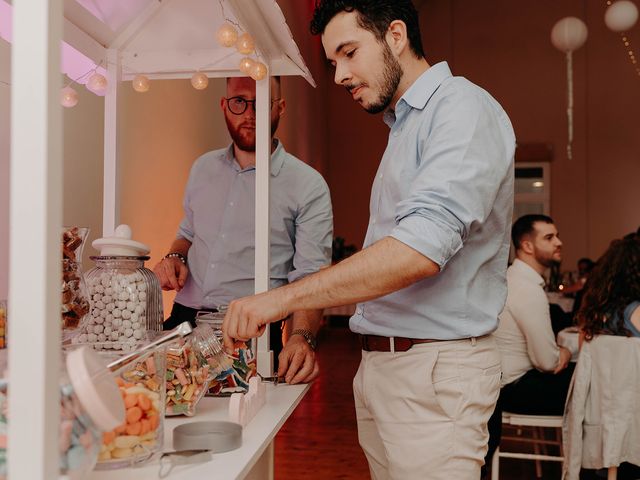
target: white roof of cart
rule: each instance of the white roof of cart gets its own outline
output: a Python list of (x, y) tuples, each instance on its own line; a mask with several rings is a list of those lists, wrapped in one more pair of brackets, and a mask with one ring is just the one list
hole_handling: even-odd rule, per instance
[[(260, 59), (269, 66), (271, 75), (302, 75), (311, 85), (315, 83), (300, 53), (280, 8), (275, 0), (64, 0), (64, 26), (63, 71), (73, 77), (72, 69), (68, 64), (68, 57), (76, 51), (95, 64), (105, 64), (108, 49), (118, 50), (121, 56), (123, 81), (142, 73), (153, 79), (190, 78), (196, 70), (212, 77), (238, 76), (238, 62), (243, 56), (234, 49), (220, 46), (215, 38), (218, 30), (228, 19), (253, 36)], [(0, 7), (11, 11), (10, 0), (0, 0)], [(6, 32), (0, 32), (8, 41)]]

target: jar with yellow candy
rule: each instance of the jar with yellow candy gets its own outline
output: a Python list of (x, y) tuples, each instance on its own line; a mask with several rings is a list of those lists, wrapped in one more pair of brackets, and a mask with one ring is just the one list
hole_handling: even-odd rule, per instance
[(116, 379), (126, 412), (125, 421), (113, 429), (103, 434), (99, 458), (96, 468), (101, 469), (122, 468), (147, 461), (162, 451), (164, 434), (166, 355), (165, 349), (169, 345), (192, 333), (192, 329), (187, 321), (169, 332), (157, 333), (156, 338), (129, 355), (119, 356), (113, 352), (99, 352), (112, 360), (109, 366), (116, 375)]

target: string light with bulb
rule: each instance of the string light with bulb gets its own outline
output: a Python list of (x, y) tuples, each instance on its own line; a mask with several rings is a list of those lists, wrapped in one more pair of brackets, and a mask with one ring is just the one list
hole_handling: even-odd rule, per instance
[(88, 77), (85, 86), (87, 89), (96, 95), (103, 96), (106, 94), (108, 87), (107, 79), (97, 71), (101, 66), (104, 63), (101, 61), (88, 71), (82, 75), (74, 79), (72, 79), (64, 85), (60, 92), (60, 102), (63, 107), (67, 108), (71, 108), (77, 105), (79, 101), (78, 92), (71, 86)]
[(264, 79), (268, 72), (267, 66), (262, 61), (252, 59), (250, 55), (257, 55), (255, 48), (255, 42), (252, 36), (247, 32), (238, 33), (242, 28), (238, 24), (227, 17), (224, 10), (223, 0), (219, 0), (220, 6), (225, 23), (219, 29), (216, 36), (217, 40), (220, 45), (228, 48), (235, 47), (238, 52), (245, 56), (240, 60), (238, 68), (241, 72), (257, 81)]
[[(222, 46), (229, 48), (234, 48), (243, 56), (239, 62), (238, 67), (241, 72), (257, 81), (264, 79), (267, 75), (268, 69), (266, 65), (258, 59), (258, 55), (255, 48), (255, 42), (252, 36), (247, 32), (242, 31), (242, 27), (225, 15), (223, 0), (219, 0), (220, 6), (225, 23), (218, 30), (216, 36), (218, 43)], [(93, 93), (99, 96), (104, 96), (108, 89), (108, 80), (96, 70), (105, 62), (101, 62), (76, 79), (71, 79), (60, 91), (60, 102), (64, 107), (69, 108), (76, 106), (79, 100), (78, 92), (72, 87), (87, 76), (85, 87)], [(150, 90), (150, 80), (146, 75), (136, 74), (132, 81), (132, 88), (139, 93), (144, 93)], [(203, 90), (207, 88), (209, 81), (207, 75), (198, 70), (192, 76), (190, 81), (193, 88), (197, 90)]]

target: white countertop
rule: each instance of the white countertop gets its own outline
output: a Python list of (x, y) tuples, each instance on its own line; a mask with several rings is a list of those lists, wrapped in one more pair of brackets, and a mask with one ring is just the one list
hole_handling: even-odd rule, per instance
[[(175, 466), (168, 478), (178, 480), (200, 480), (206, 478), (214, 478), (222, 480), (244, 478), (259, 459), (273, 440), (277, 433), (308, 390), (309, 385), (289, 385), (283, 384), (275, 386), (270, 383), (267, 387), (267, 400), (264, 406), (244, 429), (243, 434), (242, 447), (233, 451), (213, 455), (212, 460), (205, 463)], [(165, 436), (164, 451), (172, 451), (172, 431), (179, 424), (198, 421), (228, 421), (228, 398), (215, 398), (205, 397), (198, 403), (195, 417), (165, 417)], [(106, 471), (92, 471), (87, 478), (93, 480), (137, 480), (158, 479), (160, 469), (159, 460), (155, 459), (140, 467)]]

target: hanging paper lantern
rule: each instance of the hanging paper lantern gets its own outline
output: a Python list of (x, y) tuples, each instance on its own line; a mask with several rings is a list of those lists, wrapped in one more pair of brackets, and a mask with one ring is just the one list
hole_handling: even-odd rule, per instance
[(588, 35), (588, 30), (586, 24), (578, 18), (574, 17), (565, 17), (557, 22), (553, 27), (551, 33), (551, 43), (559, 50), (565, 52), (571, 52), (576, 50), (584, 44)]
[(630, 30), (637, 22), (639, 14), (637, 6), (631, 0), (618, 0), (609, 6), (606, 10), (604, 20), (607, 27), (614, 32), (624, 32)]
[(225, 47), (232, 47), (236, 42), (238, 38), (238, 33), (235, 27), (228, 23), (224, 23), (220, 28), (217, 33), (217, 40), (219, 44)]
[(206, 88), (207, 88), (209, 82), (208, 78), (204, 73), (198, 72), (191, 77), (191, 83), (193, 87), (197, 90), (202, 90)]
[(253, 39), (251, 35), (247, 33), (243, 33), (243, 34), (239, 36), (236, 45), (236, 47), (239, 53), (246, 55), (252, 54), (255, 50), (255, 44)]
[(95, 94), (99, 96), (104, 96), (106, 93), (108, 85), (107, 80), (104, 76), (96, 72), (91, 75), (88, 80), (85, 86), (90, 91)]
[(132, 86), (135, 91), (140, 93), (144, 93), (148, 91), (150, 87), (150, 83), (148, 78), (144, 75), (136, 75), (132, 82)]
[(77, 105), (79, 99), (78, 94), (72, 87), (68, 86), (61, 89), (61, 93), (60, 102), (63, 107), (67, 108), (71, 108)]
[(252, 78), (257, 81), (261, 80), (265, 78), (267, 74), (267, 69), (266, 65), (261, 62), (254, 62), (254, 64), (251, 70), (250, 74), (251, 78)]
[(239, 66), (239, 70), (243, 73), (247, 75), (250, 75), (252, 71), (253, 67), (256, 62), (252, 59), (249, 57), (243, 57), (240, 61)]
[(567, 127), (568, 131), (567, 152), (567, 158), (572, 160), (573, 124), (573, 69), (572, 52), (580, 47), (585, 43), (588, 33), (587, 27), (583, 21), (575, 17), (565, 17), (557, 22), (553, 27), (551, 33), (551, 42), (557, 49), (565, 53), (566, 60), (567, 80)]

